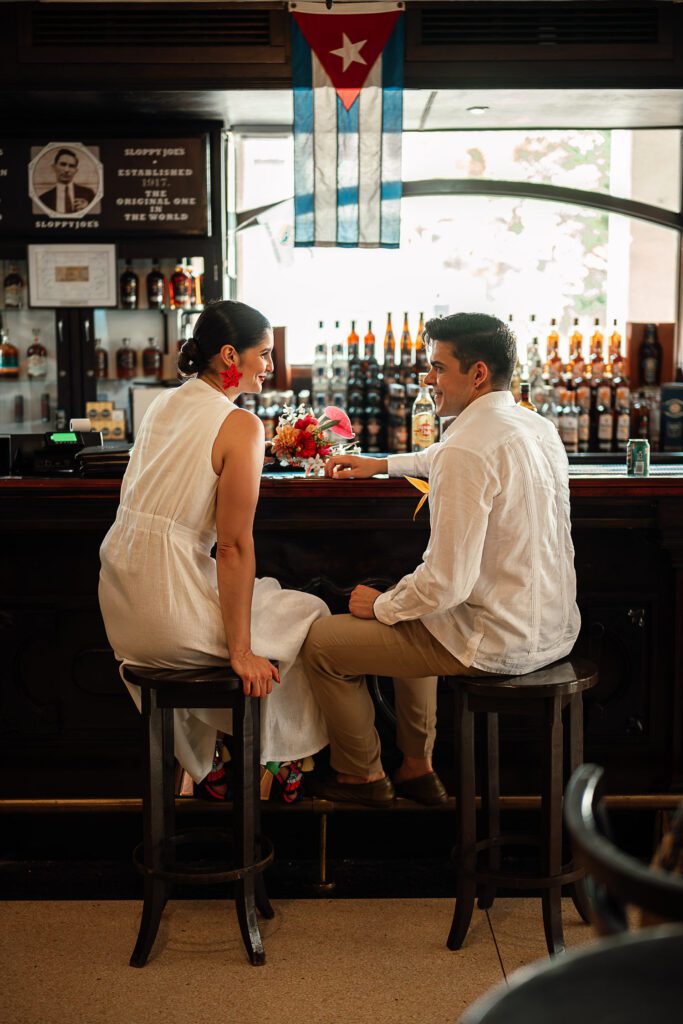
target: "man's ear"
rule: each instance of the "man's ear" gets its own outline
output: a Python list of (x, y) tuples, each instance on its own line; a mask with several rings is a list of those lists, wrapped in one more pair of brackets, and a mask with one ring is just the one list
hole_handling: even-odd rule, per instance
[(480, 360), (475, 363), (475, 373), (473, 381), (473, 386), (480, 388), (484, 386), (490, 379), (490, 372), (487, 364)]

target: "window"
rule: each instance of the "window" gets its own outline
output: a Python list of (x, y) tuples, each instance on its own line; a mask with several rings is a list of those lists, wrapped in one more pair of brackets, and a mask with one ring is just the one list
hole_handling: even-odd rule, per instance
[[(574, 315), (581, 319), (586, 335), (592, 320), (675, 321), (678, 238), (676, 229), (554, 198), (523, 197), (525, 183), (620, 197), (675, 212), (680, 209), (680, 132), (676, 130), (637, 131), (476, 131), (404, 133), (403, 179), (426, 192), (435, 178), (461, 182), (483, 194), (409, 195), (402, 200), (402, 242), (400, 250), (293, 249), (293, 149), (291, 136), (243, 136), (238, 139), (238, 212), (275, 204), (241, 227), (238, 234), (238, 296), (265, 312), (272, 322), (288, 327), (288, 356), (291, 362), (311, 362), (318, 321), (324, 321), (330, 337), (337, 319), (345, 337), (353, 318), (361, 335), (370, 321), (381, 340), (388, 310), (393, 312), (395, 332), (407, 309), (413, 333), (419, 311), (427, 317), (460, 310), (489, 312), (525, 327), (532, 312), (542, 325), (555, 316), (565, 338)], [(487, 182), (518, 182), (506, 195), (486, 195)]]

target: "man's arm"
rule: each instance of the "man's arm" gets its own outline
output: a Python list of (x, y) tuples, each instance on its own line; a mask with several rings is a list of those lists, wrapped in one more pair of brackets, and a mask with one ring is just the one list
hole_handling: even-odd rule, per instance
[(431, 466), (430, 498), (431, 536), (422, 562), (413, 573), (406, 576), (390, 591), (379, 596), (374, 603), (374, 615), (381, 622), (390, 625), (400, 621), (417, 619), (436, 611), (453, 607), (467, 600), (479, 576), (483, 550), (493, 498), (499, 490), (499, 484), (489, 465), (476, 453), (451, 446), (443, 446)]
[(410, 476), (427, 479), (429, 478), (432, 459), (440, 446), (438, 441), (423, 451), (411, 453), (389, 455), (386, 461), (388, 466), (387, 471), (390, 477), (397, 477)]

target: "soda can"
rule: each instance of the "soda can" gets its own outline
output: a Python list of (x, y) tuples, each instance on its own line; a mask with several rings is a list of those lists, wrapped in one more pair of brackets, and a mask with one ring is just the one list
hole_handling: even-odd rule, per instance
[(649, 441), (642, 439), (629, 439), (627, 446), (626, 458), (627, 464), (627, 475), (644, 477), (649, 475), (650, 463), (650, 446)]

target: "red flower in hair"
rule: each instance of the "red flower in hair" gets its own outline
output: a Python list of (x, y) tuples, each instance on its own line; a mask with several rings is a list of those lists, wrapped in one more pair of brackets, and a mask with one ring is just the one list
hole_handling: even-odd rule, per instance
[(221, 370), (220, 373), (222, 380), (222, 386), (224, 390), (235, 388), (238, 386), (243, 374), (239, 372), (235, 364), (231, 363), (228, 370)]

